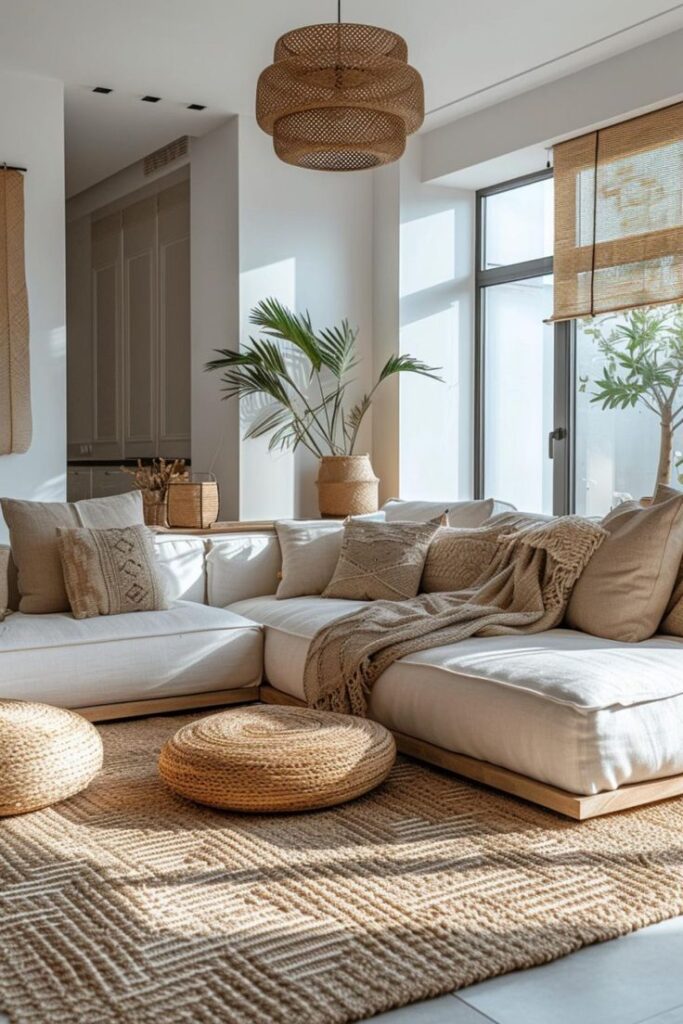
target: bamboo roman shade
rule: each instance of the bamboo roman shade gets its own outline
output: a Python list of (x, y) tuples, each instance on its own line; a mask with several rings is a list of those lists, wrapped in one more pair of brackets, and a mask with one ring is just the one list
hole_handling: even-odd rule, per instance
[(677, 104), (568, 141), (554, 147), (555, 183), (554, 320), (567, 320), (641, 306), (683, 301), (683, 103)]

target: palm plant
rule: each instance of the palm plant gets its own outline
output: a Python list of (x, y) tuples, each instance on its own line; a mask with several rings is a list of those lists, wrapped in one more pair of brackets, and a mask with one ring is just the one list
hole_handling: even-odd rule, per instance
[[(669, 484), (671, 476), (674, 432), (683, 425), (683, 396), (679, 395), (683, 381), (683, 305), (631, 309), (620, 323), (611, 326), (612, 316), (589, 322), (583, 329), (597, 344), (604, 361), (602, 376), (591, 383), (597, 388), (590, 401), (602, 404), (603, 409), (629, 408), (641, 405), (657, 416), (660, 424), (660, 447), (656, 483)], [(580, 379), (580, 389), (585, 391), (589, 382), (587, 376)]]
[(260, 328), (261, 337), (252, 337), (240, 351), (225, 349), (217, 350), (219, 357), (205, 364), (206, 371), (220, 370), (224, 399), (255, 397), (265, 404), (254, 415), (244, 437), (255, 438), (270, 435), (269, 450), (295, 449), (301, 444), (319, 458), (329, 455), (353, 455), (359, 429), (377, 390), (389, 377), (402, 372), (412, 372), (440, 381), (435, 369), (409, 355), (392, 356), (384, 363), (374, 387), (349, 409), (346, 395), (358, 360), (356, 348), (358, 333), (345, 318), (338, 326), (315, 331), (308, 313), (296, 315), (274, 298), (262, 300), (250, 313), (250, 323)]

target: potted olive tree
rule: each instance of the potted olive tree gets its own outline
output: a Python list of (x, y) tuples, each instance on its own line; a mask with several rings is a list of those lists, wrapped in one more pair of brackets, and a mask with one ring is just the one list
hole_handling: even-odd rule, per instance
[(601, 378), (591, 382), (587, 377), (580, 378), (580, 390), (586, 391), (590, 383), (596, 389), (590, 401), (602, 404), (603, 410), (643, 406), (657, 416), (660, 426), (660, 443), (655, 485), (670, 483), (672, 471), (673, 443), (675, 431), (683, 425), (683, 397), (680, 393), (683, 380), (683, 305), (638, 308), (630, 311), (616, 323), (613, 315), (585, 322), (583, 329), (585, 334), (593, 338), (605, 360)]
[(374, 511), (377, 507), (377, 482), (368, 454), (356, 454), (359, 431), (377, 390), (389, 377), (407, 371), (439, 380), (436, 369), (409, 355), (392, 356), (386, 361), (371, 389), (354, 404), (349, 403), (347, 394), (358, 361), (357, 344), (358, 332), (345, 320), (336, 326), (321, 330), (314, 329), (309, 313), (295, 314), (273, 297), (261, 301), (251, 312), (249, 321), (261, 331), (238, 351), (226, 349), (217, 350), (218, 357), (205, 365), (206, 371), (220, 371), (224, 399), (257, 397), (261, 406), (252, 418), (245, 435), (248, 439), (269, 436), (269, 450), (295, 449), (302, 445), (320, 460), (318, 482), (320, 511), (323, 515), (340, 516)]

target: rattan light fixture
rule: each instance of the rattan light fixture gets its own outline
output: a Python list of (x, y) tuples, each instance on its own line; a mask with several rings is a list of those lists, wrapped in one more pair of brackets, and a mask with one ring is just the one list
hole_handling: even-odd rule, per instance
[(424, 121), (424, 90), (421, 75), (407, 63), (408, 53), (405, 40), (395, 33), (378, 27), (341, 22), (341, 4), (339, 0), (337, 22), (306, 26), (286, 33), (276, 42), (273, 62), (259, 77), (256, 102), (256, 115), (259, 126), (273, 137), (275, 152), (284, 162), (311, 169), (333, 171), (361, 170), (392, 162), (404, 153), (407, 135), (416, 131)]

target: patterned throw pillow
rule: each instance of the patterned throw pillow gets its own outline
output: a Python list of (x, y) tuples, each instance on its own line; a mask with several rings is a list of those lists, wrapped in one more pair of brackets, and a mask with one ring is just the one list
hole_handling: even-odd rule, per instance
[(333, 578), (323, 592), (323, 597), (357, 600), (403, 600), (417, 596), (428, 548), (439, 527), (437, 523), (428, 524), (365, 522), (352, 520), (345, 523), (341, 551)]
[(160, 574), (157, 568), (154, 548), (150, 532), (144, 525), (110, 529), (58, 529), (57, 534), (66, 590), (73, 615), (77, 619), (142, 611), (162, 610), (168, 607)]

